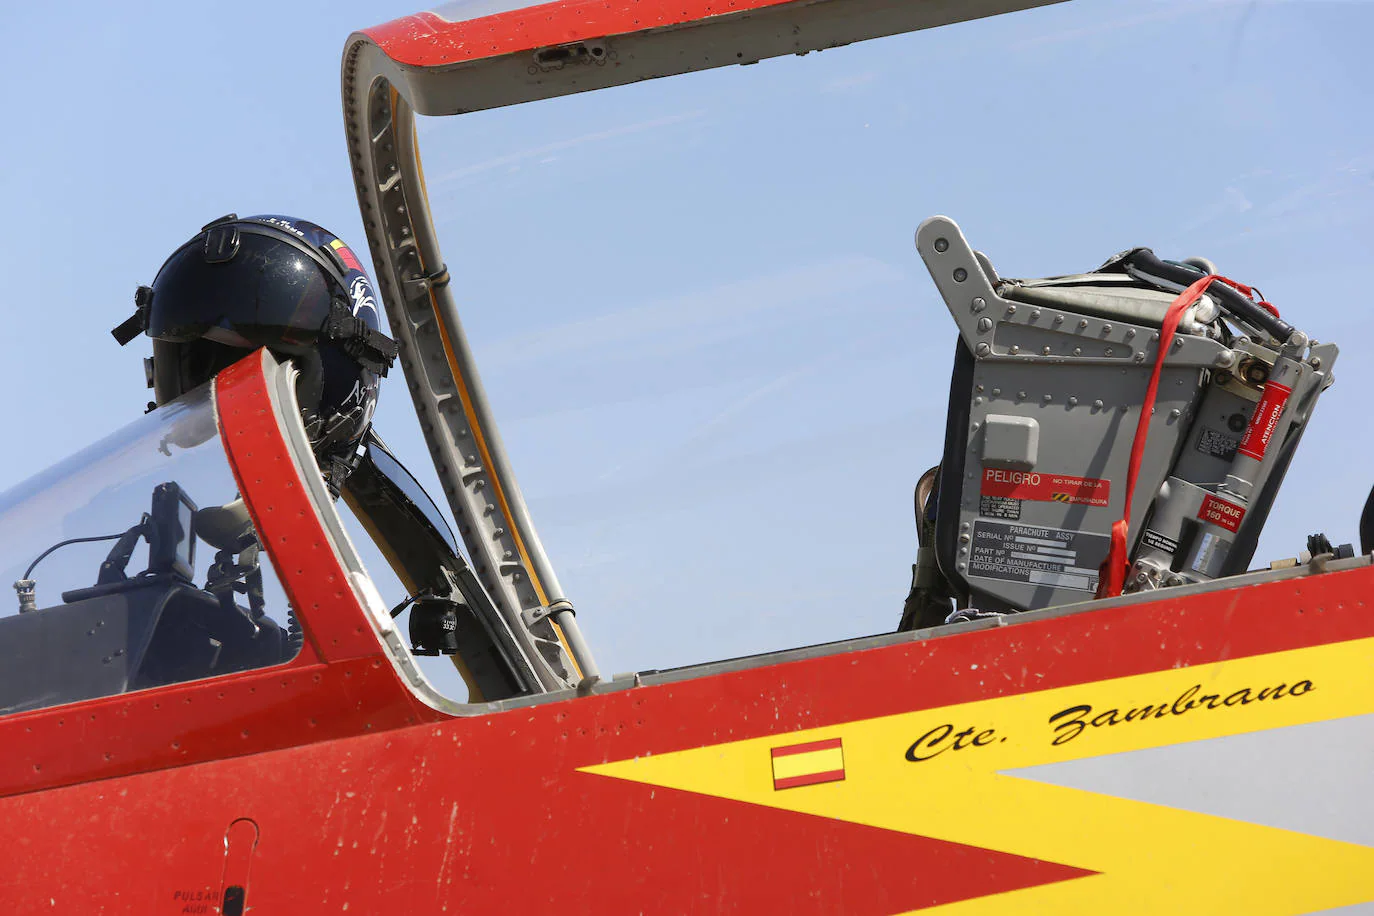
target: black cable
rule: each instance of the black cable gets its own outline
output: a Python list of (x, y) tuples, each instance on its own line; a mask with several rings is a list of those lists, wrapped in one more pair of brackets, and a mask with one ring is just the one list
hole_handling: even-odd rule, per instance
[(393, 619), (397, 617), (413, 603), (418, 600), (434, 596), (431, 589), (426, 588), (421, 590), (412, 596), (408, 596), (391, 610), (390, 615)]
[[(1217, 280), (1209, 284), (1206, 292), (1214, 296), (1221, 308), (1246, 325), (1268, 334), (1281, 344), (1287, 343), (1295, 328), (1223, 281)], [(1157, 284), (1161, 280), (1185, 289), (1204, 275), (1194, 267), (1162, 260), (1149, 249), (1142, 248), (1131, 251), (1124, 261), (1127, 272), (1137, 279)]]
[(116, 540), (123, 537), (126, 532), (111, 535), (76, 538), (65, 540), (51, 546), (42, 553), (29, 565), (22, 578), (28, 580), (34, 568), (47, 556), (59, 548), (73, 544), (80, 543)]

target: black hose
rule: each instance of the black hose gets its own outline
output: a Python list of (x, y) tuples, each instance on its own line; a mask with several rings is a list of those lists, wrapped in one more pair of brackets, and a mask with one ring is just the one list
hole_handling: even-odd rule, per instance
[[(1213, 281), (1206, 291), (1217, 298), (1222, 308), (1244, 323), (1271, 336), (1280, 343), (1288, 342), (1295, 329), (1278, 316), (1268, 311), (1243, 294), (1221, 281)], [(1161, 280), (1178, 287), (1180, 291), (1203, 277), (1203, 273), (1190, 267), (1165, 261), (1157, 257), (1150, 249), (1140, 248), (1131, 252), (1124, 260), (1129, 272), (1133, 274), (1137, 271), (1149, 279)]]

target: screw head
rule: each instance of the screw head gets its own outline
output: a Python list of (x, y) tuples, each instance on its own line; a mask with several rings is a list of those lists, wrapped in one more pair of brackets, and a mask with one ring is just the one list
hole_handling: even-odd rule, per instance
[(976, 313), (983, 311), (986, 306), (986, 301), (981, 297), (977, 297), (972, 300), (971, 307), (972, 311)]
[(978, 356), (986, 356), (990, 354), (991, 350), (990, 345), (985, 342), (979, 342), (975, 348), (975, 354)]

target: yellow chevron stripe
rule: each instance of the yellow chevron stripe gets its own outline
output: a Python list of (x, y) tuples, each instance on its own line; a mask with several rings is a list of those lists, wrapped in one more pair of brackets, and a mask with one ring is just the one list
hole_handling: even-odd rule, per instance
[[(1000, 771), (1374, 713), (1374, 640), (1366, 639), (881, 717), (790, 734), (787, 740), (801, 742), (843, 737), (846, 779), (775, 793), (770, 750), (779, 740), (773, 736), (588, 767), (587, 772), (946, 840), (1084, 868), (1099, 875), (954, 903), (921, 913), (968, 914), (1302, 913), (1374, 900), (1374, 848), (1239, 821), (1032, 781)], [(1369, 805), (1364, 798), (1342, 800), (1345, 805)], [(980, 677), (973, 669), (952, 676)]]

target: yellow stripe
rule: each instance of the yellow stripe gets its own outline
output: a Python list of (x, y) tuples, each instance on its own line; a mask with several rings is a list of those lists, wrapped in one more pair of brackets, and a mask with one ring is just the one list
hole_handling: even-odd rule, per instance
[(782, 779), (831, 771), (842, 770), (844, 766), (842, 748), (832, 748), (772, 758), (774, 779)]
[[(584, 771), (1046, 860), (1099, 872), (1093, 876), (952, 903), (921, 914), (1080, 914), (1193, 913), (1298, 914), (1374, 900), (1374, 847), (1204, 813), (1043, 782), (1030, 773), (1005, 771), (1344, 718), (1349, 741), (1361, 740), (1369, 725), (1360, 717), (1374, 712), (1374, 639), (1366, 638), (908, 712), (794, 733), (798, 741), (843, 737), (845, 754), (856, 773), (801, 793), (775, 792), (776, 769), (762, 764), (777, 738), (770, 736), (586, 767)], [(1329, 792), (1321, 801), (1367, 811), (1365, 800), (1332, 798)]]

